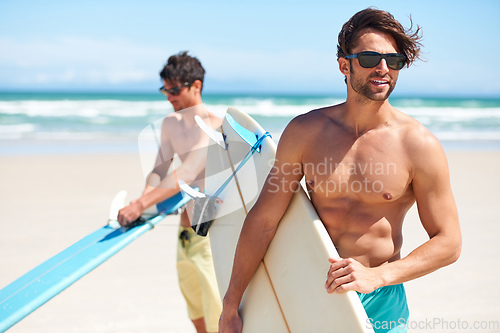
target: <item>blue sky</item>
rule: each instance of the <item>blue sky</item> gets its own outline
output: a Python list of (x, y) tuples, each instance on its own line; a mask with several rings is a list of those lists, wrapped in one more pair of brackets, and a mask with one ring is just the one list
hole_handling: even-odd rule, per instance
[(423, 55), (427, 60), (402, 71), (395, 92), (401, 95), (439, 95), (466, 96), (483, 95), (500, 97), (500, 66), (494, 64), (500, 58), (499, 28), (500, 1), (492, 0), (460, 1), (331, 1), (196, 1), (125, 1), (52, 1), (0, 0), (0, 90), (155, 91), (160, 85), (158, 74), (169, 55), (185, 50), (200, 58), (206, 70), (205, 92), (246, 92), (343, 94), (345, 90), (342, 76), (338, 71), (335, 53), (338, 33), (343, 23), (359, 10), (372, 6), (389, 11), (405, 26), (409, 25), (409, 16), (423, 28)]

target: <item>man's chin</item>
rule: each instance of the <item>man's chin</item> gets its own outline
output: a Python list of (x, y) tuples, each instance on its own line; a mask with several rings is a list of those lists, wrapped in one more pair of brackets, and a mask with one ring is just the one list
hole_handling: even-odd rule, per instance
[(373, 91), (364, 95), (369, 99), (373, 101), (383, 101), (387, 100), (393, 91), (394, 90), (394, 86), (393, 86), (386, 87), (388, 88), (377, 92), (373, 92)]
[(171, 103), (172, 106), (175, 112), (177, 112), (183, 109), (179, 104), (175, 103)]
[(369, 99), (373, 101), (377, 101), (381, 102), (387, 100), (389, 98), (390, 94), (390, 92), (386, 93), (373, 94), (370, 96), (368, 96)]

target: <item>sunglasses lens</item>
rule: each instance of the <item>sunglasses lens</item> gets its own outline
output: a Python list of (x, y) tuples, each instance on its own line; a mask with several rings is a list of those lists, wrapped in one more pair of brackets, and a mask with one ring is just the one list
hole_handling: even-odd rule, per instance
[(170, 94), (175, 96), (179, 95), (180, 89), (181, 88), (178, 87), (174, 88), (167, 90)]
[(179, 95), (181, 87), (177, 87), (170, 89), (166, 89), (163, 87), (162, 86), (159, 90), (161, 94), (162, 94), (167, 97), (168, 97), (169, 94), (175, 96)]
[(372, 68), (378, 65), (382, 58), (380, 54), (377, 54), (368, 53), (364, 54), (358, 54), (357, 58), (358, 58), (360, 66), (364, 67), (365, 68)]
[(405, 59), (404, 56), (397, 54), (393, 54), (395, 55), (388, 55), (385, 57), (388, 67), (395, 70), (399, 70), (402, 69), (405, 63)]

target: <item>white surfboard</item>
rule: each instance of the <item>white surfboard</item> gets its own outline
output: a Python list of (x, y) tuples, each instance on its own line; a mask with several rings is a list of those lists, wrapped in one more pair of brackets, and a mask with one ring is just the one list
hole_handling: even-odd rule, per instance
[[(283, 332), (343, 332), (347, 333), (374, 332), (367, 327), (367, 316), (356, 293), (350, 292), (343, 294), (328, 294), (324, 287), (329, 266), (328, 257), (339, 257), (328, 234), (306, 194), (302, 189), (294, 195), (263, 260), (246, 290), (240, 308), (244, 333)], [(212, 252), (221, 298), (226, 292), (230, 279), (235, 251), (240, 232), (247, 213), (255, 203), (274, 161), (277, 146), (269, 136), (263, 140), (261, 148), (240, 169), (224, 190), (220, 192), (216, 215), (210, 230)], [(208, 150), (205, 194), (214, 195), (235, 170), (256, 141), (264, 135), (265, 131), (250, 117), (237, 109), (229, 108), (221, 128), (227, 149), (219, 144), (211, 144)], [(238, 124), (245, 128), (238, 128)]]

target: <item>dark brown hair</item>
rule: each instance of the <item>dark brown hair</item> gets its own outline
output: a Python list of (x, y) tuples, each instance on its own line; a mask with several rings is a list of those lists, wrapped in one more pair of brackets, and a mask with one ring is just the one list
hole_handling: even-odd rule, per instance
[(337, 55), (337, 59), (351, 54), (352, 50), (356, 47), (360, 33), (365, 29), (370, 28), (382, 32), (390, 34), (396, 41), (398, 52), (402, 54), (406, 57), (406, 64), (408, 68), (419, 57), (421, 44), (421, 28), (417, 25), (416, 30), (412, 32), (413, 24), (410, 16), (410, 28), (406, 29), (388, 12), (380, 10), (371, 7), (357, 13), (348, 21), (344, 24), (338, 36)]
[(183, 84), (181, 83), (188, 82), (190, 86), (194, 81), (199, 80), (202, 82), (202, 89), (204, 79), (205, 71), (199, 60), (195, 57), (190, 56), (186, 50), (175, 55), (170, 56), (166, 64), (159, 74), (162, 79), (173, 82)]

